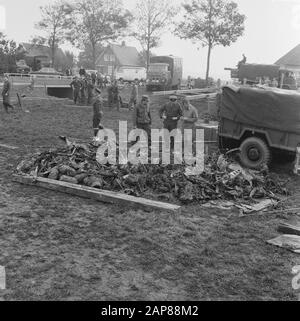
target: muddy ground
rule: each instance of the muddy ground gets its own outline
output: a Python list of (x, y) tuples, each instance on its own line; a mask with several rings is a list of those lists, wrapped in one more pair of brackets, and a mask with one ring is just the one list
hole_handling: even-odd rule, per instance
[[(7, 277), (7, 289), (0, 292), (0, 300), (11, 300), (296, 300), (298, 294), (291, 288), (292, 267), (300, 263), (300, 256), (286, 250), (267, 245), (265, 241), (278, 235), (276, 229), (279, 223), (300, 218), (297, 214), (268, 214), (240, 217), (236, 212), (204, 208), (197, 205), (183, 207), (181, 212), (174, 214), (156, 211), (151, 212), (109, 205), (14, 183), (11, 174), (23, 154), (60, 144), (57, 135), (87, 139), (92, 136), (91, 122), (92, 112), (91, 108), (67, 107), (70, 102), (38, 100), (25, 102), (31, 112), (6, 115), (0, 111), (0, 144), (18, 146), (16, 150), (0, 147), (0, 265), (5, 266)], [(131, 113), (105, 110), (104, 124), (109, 128), (116, 128), (119, 120), (131, 120)], [(296, 195), (300, 191), (299, 178), (291, 177), (290, 185)], [(299, 198), (295, 196), (287, 202), (287, 206), (300, 207)], [(157, 105), (153, 104), (152, 108), (156, 114)], [(155, 120), (157, 126), (159, 121), (156, 115)]]

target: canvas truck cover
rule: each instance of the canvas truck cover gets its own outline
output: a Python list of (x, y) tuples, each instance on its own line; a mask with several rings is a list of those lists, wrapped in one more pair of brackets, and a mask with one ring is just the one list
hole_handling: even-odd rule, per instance
[(238, 73), (238, 77), (241, 81), (246, 78), (248, 80), (255, 81), (257, 77), (258, 78), (263, 77), (267, 77), (271, 80), (274, 78), (278, 79), (280, 66), (276, 65), (272, 65), (254, 64), (242, 64), (239, 68)]
[(220, 104), (220, 117), (228, 119), (237, 122), (257, 127), (264, 128), (274, 129), (282, 131), (286, 131), (300, 134), (300, 94), (291, 91), (278, 89), (239, 87), (229, 86), (223, 88)]

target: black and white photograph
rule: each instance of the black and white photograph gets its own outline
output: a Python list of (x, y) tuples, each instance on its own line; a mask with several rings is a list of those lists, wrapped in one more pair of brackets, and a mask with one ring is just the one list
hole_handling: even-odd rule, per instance
[(300, 301), (300, 0), (0, 0), (0, 301), (21, 302), (98, 302), (97, 318), (114, 317), (129, 319), (144, 317), (201, 317), (201, 303), (209, 301)]

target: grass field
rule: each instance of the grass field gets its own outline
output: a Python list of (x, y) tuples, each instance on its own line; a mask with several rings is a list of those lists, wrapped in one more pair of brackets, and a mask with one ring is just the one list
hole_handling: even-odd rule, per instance
[[(293, 265), (300, 264), (299, 255), (266, 244), (266, 240), (278, 235), (276, 228), (280, 222), (297, 219), (297, 214), (269, 214), (241, 217), (235, 212), (204, 208), (196, 205), (183, 207), (181, 213), (149, 212), (129, 208), (108, 205), (36, 188), (22, 186), (12, 182), (11, 175), (18, 161), (26, 154), (46, 148), (59, 146), (58, 135), (87, 139), (92, 136), (92, 108), (66, 107), (70, 102), (40, 99), (25, 102), (31, 113), (4, 114), (0, 111), (0, 143), (20, 147), (15, 150), (0, 147), (0, 265), (5, 266), (7, 277), (7, 290), (0, 291), (0, 299), (7, 300), (297, 300), (297, 295), (291, 285)], [(132, 120), (129, 111), (105, 110), (104, 125), (109, 128), (117, 128), (119, 120)], [(292, 178), (290, 185), (296, 194), (300, 192), (299, 178)], [(289, 206), (298, 207), (300, 202), (296, 197), (287, 202)], [(158, 107), (156, 100), (152, 107), (156, 116)], [(155, 127), (161, 124), (155, 115)]]

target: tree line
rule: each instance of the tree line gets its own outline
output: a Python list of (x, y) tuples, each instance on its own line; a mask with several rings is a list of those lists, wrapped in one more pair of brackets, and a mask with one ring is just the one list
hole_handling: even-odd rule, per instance
[[(41, 7), (41, 19), (36, 25), (36, 29), (40, 31), (41, 35), (34, 37), (32, 43), (47, 45), (50, 49), (52, 66), (56, 66), (56, 52), (61, 44), (70, 43), (81, 50), (79, 57), (79, 63), (86, 61), (92, 69), (96, 69), (96, 61), (102, 49), (107, 43), (121, 39), (132, 37), (139, 41), (142, 48), (141, 58), (148, 70), (152, 50), (161, 45), (160, 40), (164, 32), (168, 30), (181, 39), (187, 39), (208, 48), (206, 81), (209, 77), (210, 64), (212, 48), (219, 45), (229, 46), (239, 38), (244, 33), (244, 26), (245, 16), (239, 12), (237, 3), (227, 0), (190, 0), (178, 7), (174, 6), (170, 0), (138, 0), (135, 9), (131, 12), (126, 8), (121, 0), (59, 0), (54, 3)], [(3, 46), (1, 40), (5, 39), (4, 35), (0, 35), (0, 55), (7, 50), (7, 44)], [(9, 52), (15, 53), (15, 47), (11, 42)]]

